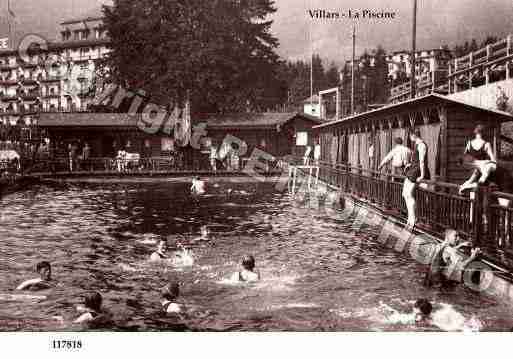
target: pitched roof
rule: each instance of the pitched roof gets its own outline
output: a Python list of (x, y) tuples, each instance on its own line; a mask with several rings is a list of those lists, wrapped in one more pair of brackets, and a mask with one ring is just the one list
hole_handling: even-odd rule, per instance
[(319, 96), (316, 94), (313, 95), (303, 100), (302, 103), (304, 104), (317, 103), (319, 102)]
[(403, 102), (391, 104), (383, 107), (362, 113), (336, 120), (313, 127), (316, 128), (321, 128), (341, 123), (366, 119), (371, 119), (376, 116), (394, 112), (400, 109), (413, 108), (422, 104), (431, 103), (435, 104), (443, 102), (463, 106), (481, 112), (494, 113), (504, 122), (513, 120), (513, 117), (510, 113), (494, 109), (485, 108), (460, 101), (436, 93), (432, 93), (427, 95), (408, 100)]
[(237, 128), (241, 127), (246, 128), (271, 128), (282, 125), (295, 118), (300, 117), (316, 124), (322, 123), (322, 121), (316, 117), (304, 113), (284, 112), (286, 113), (274, 112), (267, 112), (263, 113), (242, 113), (226, 114), (201, 116), (194, 118), (194, 122), (206, 122), (208, 128), (217, 129)]
[[(225, 129), (242, 128), (246, 129), (263, 128), (274, 128), (282, 125), (295, 118), (301, 118), (316, 124), (323, 123), (319, 118), (302, 113), (287, 113), (270, 112), (266, 113), (243, 113), (212, 115), (205, 115), (193, 116), (192, 123), (207, 123), (207, 128), (214, 129)], [(136, 127), (141, 114), (116, 113), (79, 113), (41, 113), (38, 123), (40, 127)]]
[(73, 24), (74, 23), (86, 21), (101, 20), (103, 17), (103, 9), (100, 5), (84, 13), (79, 16), (72, 18), (64, 20), (66, 21), (61, 22), (61, 25)]
[(89, 113), (85, 112), (69, 113), (48, 113), (41, 113), (37, 124), (42, 127), (136, 127), (138, 119), (140, 118), (141, 114), (116, 113)]

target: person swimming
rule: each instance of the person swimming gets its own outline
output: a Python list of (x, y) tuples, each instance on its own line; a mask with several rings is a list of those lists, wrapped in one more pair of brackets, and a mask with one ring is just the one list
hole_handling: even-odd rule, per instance
[(96, 292), (88, 293), (84, 296), (84, 306), (78, 306), (77, 310), (82, 313), (78, 318), (74, 320), (74, 323), (84, 323), (91, 322), (97, 320), (103, 314), (101, 306), (102, 304), (102, 297), (100, 293)]
[(210, 233), (208, 228), (206, 225), (202, 225), (200, 231), (201, 231), (201, 235), (198, 237), (194, 238), (194, 241), (198, 242), (201, 241), (210, 241), (209, 234)]
[(177, 282), (172, 281), (165, 286), (161, 289), (162, 299), (163, 299), (161, 303), (163, 311), (167, 313), (179, 313), (183, 312), (184, 308), (183, 304), (175, 302), (178, 297), (180, 292), (178, 281)]
[(462, 314), (457, 311), (450, 305), (441, 303), (435, 311), (431, 302), (425, 298), (421, 298), (416, 301), (414, 305), (415, 322), (431, 325), (445, 331), (479, 331), (482, 327), (482, 323), (477, 318), (473, 317), (467, 320)]
[(16, 289), (19, 290), (32, 290), (32, 291), (48, 289), (52, 286), (51, 271), (51, 266), (49, 262), (45, 261), (42, 261), (36, 264), (36, 271), (41, 276), (38, 278), (27, 280), (20, 284)]
[[(436, 246), (433, 256), (430, 263), (428, 271), (424, 280), (424, 285), (429, 287), (436, 283), (441, 283), (443, 287), (447, 286), (458, 282), (445, 277), (443, 273), (450, 275), (452, 266), (459, 262), (460, 255), (458, 254), (458, 250), (464, 247), (471, 247), (470, 243), (462, 240), (458, 232), (453, 229), (447, 229), (445, 232), (445, 237), (444, 242)], [(461, 267), (464, 268), (478, 257), (481, 252), (479, 248), (473, 248), (470, 255), (466, 260), (461, 262)]]
[(202, 195), (206, 193), (205, 186), (205, 181), (201, 180), (202, 179), (198, 176), (197, 176), (193, 178), (190, 190), (193, 195)]
[(242, 264), (242, 271), (239, 271), (233, 274), (232, 278), (234, 281), (247, 282), (252, 282), (260, 280), (260, 273), (257, 271), (255, 271), (255, 258), (251, 255), (247, 255), (242, 258), (241, 266)]
[(423, 298), (416, 300), (414, 307), (415, 320), (419, 322), (428, 322), (431, 320), (431, 316), (433, 309), (433, 307), (431, 303), (427, 299)]
[(166, 255), (167, 249), (167, 241), (162, 239), (158, 242), (156, 251), (151, 254), (150, 257), (150, 261), (157, 261), (164, 260), (169, 258), (167, 254)]

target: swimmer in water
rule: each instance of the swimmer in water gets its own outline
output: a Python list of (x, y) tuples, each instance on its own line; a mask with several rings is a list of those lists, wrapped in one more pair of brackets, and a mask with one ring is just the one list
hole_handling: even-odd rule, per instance
[(203, 241), (208, 241), (210, 240), (209, 235), (209, 231), (207, 226), (205, 225), (201, 227), (201, 235), (198, 237), (194, 238), (194, 241), (198, 241), (196, 242)]
[(242, 271), (237, 272), (233, 275), (232, 279), (235, 281), (246, 282), (252, 282), (260, 280), (260, 273), (257, 271), (255, 271), (255, 258), (251, 255), (247, 255), (242, 258), (241, 266), (242, 264)]
[(19, 290), (30, 290), (34, 291), (47, 289), (52, 286), (51, 273), (51, 266), (49, 262), (45, 261), (42, 261), (36, 264), (36, 271), (41, 276), (38, 278), (32, 279), (25, 281), (19, 285), (16, 289)]
[(150, 255), (150, 261), (157, 261), (164, 260), (169, 258), (167, 254), (166, 255), (167, 247), (167, 241), (163, 239), (159, 241), (157, 246), (157, 250)]
[(77, 310), (83, 313), (78, 318), (74, 320), (74, 323), (85, 323), (94, 321), (98, 319), (102, 314), (102, 307), (101, 309), (102, 302), (102, 297), (100, 293), (96, 292), (85, 294), (84, 299), (84, 305), (77, 307)]
[[(451, 281), (445, 278), (443, 274), (444, 269), (456, 264), (459, 260), (458, 249), (465, 247), (469, 247), (470, 243), (462, 240), (458, 232), (453, 229), (447, 229), (445, 232), (445, 239), (443, 243), (439, 245), (437, 245), (428, 271), (424, 280), (424, 286), (431, 286), (438, 282), (445, 286), (450, 285)], [(471, 249), (471, 253), (469, 258), (461, 263), (461, 267), (465, 268), (470, 262), (474, 261), (481, 252), (479, 248)]]
[(167, 313), (181, 313), (184, 309), (183, 304), (177, 303), (176, 300), (179, 295), (179, 284), (176, 282), (171, 282), (161, 289), (162, 299), (163, 299), (161, 303), (163, 311)]
[(199, 176), (197, 176), (193, 178), (190, 190), (193, 195), (202, 195), (206, 193), (205, 186), (205, 181), (201, 180)]
[(441, 304), (437, 310), (433, 311), (433, 306), (429, 300), (423, 298), (417, 300), (414, 306), (415, 321), (419, 323), (423, 323), (437, 327), (445, 331), (478, 331), (482, 328), (482, 324), (477, 318), (473, 317), (468, 320), (460, 313), (447, 304)]
[(423, 298), (417, 300), (414, 305), (414, 308), (415, 320), (419, 322), (430, 322), (431, 320), (431, 316), (433, 308), (432, 304), (427, 299)]

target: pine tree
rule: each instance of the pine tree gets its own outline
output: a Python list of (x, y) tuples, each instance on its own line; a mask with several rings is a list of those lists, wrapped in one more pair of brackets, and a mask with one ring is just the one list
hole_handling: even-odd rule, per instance
[(248, 103), (254, 110), (271, 106), (273, 102), (282, 101), (285, 95), (274, 89), (281, 87), (275, 83), (280, 59), (275, 51), (279, 41), (270, 33), (271, 22), (267, 17), (276, 11), (273, 0), (115, 0), (112, 7), (104, 7), (105, 25), (111, 39), (111, 52), (102, 66), (108, 69), (111, 80), (130, 89), (142, 89), (161, 102), (183, 102), (189, 92), (195, 111), (230, 111), (246, 109)]

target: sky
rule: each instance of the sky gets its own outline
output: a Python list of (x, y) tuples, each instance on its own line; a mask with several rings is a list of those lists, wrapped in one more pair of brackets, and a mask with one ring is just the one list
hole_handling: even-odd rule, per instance
[[(356, 28), (357, 38), (356, 53), (382, 45), (388, 52), (411, 48), (412, 6), (413, 0), (274, 0), (278, 11), (271, 17), (274, 21), (272, 31), (280, 40), (279, 54), (288, 59), (308, 59), (312, 50), (328, 61), (343, 62), (351, 57), (351, 36), (353, 23)], [(438, 48), (444, 44), (453, 45), (474, 38), (481, 42), (488, 34), (500, 37), (513, 32), (513, 0), (418, 0), (417, 48)], [(110, 3), (110, 0), (11, 0), (11, 7), (16, 15), (16, 28), (19, 35), (23, 33), (36, 33), (54, 40), (58, 33), (58, 24), (66, 18), (79, 16), (104, 3)], [(333, 12), (345, 13), (350, 9), (357, 11), (368, 9), (375, 11), (383, 10), (396, 13), (396, 18), (371, 20), (363, 19), (354, 20), (347, 19), (331, 20), (311, 19), (308, 13), (308, 9), (323, 9)], [(7, 0), (0, 0), (0, 37), (7, 36), (6, 8)]]

